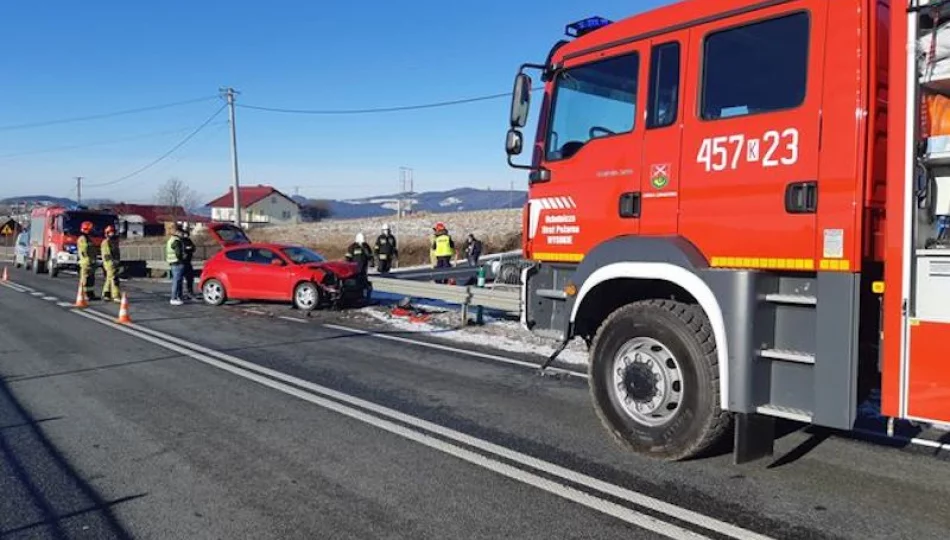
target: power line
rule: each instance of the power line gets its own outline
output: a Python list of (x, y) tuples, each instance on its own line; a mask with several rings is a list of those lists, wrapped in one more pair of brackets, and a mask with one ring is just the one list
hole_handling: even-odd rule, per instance
[(139, 174), (152, 167), (166, 158), (183, 146), (206, 127), (228, 106), (224, 104), (219, 108), (199, 126), (181, 141), (169, 150), (153, 161), (131, 173), (111, 181), (93, 184), (88, 184), (87, 187), (102, 187), (116, 184)]
[[(193, 128), (188, 127), (172, 130), (168, 130), (148, 133), (121, 138), (87, 143), (83, 144), (68, 145), (43, 149), (33, 150), (0, 155), (0, 159), (47, 153), (51, 153), (113, 144), (167, 135), (182, 133), (188, 131)], [(220, 122), (212, 125), (223, 125), (227, 122)]]
[[(291, 109), (259, 106), (244, 104), (237, 104), (237, 107), (270, 112), (319, 115), (341, 115), (364, 114), (396, 112), (452, 106), (502, 98), (511, 96), (510, 92), (461, 99), (403, 106), (385, 107), (358, 109), (324, 110)], [(542, 87), (536, 87), (532, 92), (542, 89)]]
[(162, 104), (93, 115), (22, 124), (4, 126), (0, 126), (0, 131), (6, 131), (39, 127), (68, 123), (107, 118), (169, 108), (179, 106), (207, 101), (214, 99), (218, 99), (216, 95), (207, 97)]

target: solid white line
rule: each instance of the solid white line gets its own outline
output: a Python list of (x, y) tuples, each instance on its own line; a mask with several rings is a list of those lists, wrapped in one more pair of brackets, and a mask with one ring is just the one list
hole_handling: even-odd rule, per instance
[(12, 282), (0, 282), (0, 286), (1, 285), (17, 292), (24, 293), (28, 292), (20, 286)]
[[(576, 489), (509, 465), (392, 422), (248, 371), (197, 352), (145, 334), (142, 327), (124, 327), (85, 312), (73, 310), (76, 314), (207, 364), (346, 416), (427, 446), (502, 475), (540, 489), (647, 530), (675, 539), (703, 539), (707, 537), (606, 500), (587, 494)], [(357, 398), (341, 394), (351, 399)], [(739, 536), (744, 539), (752, 536)]]
[(306, 321), (298, 318), (287, 316), (278, 316), (278, 318), (284, 320), (299, 323), (305, 324), (308, 322)]
[(131, 327), (137, 331), (167, 342), (180, 344), (193, 350), (243, 368), (314, 392), (445, 437), (561, 478), (673, 517), (735, 538), (763, 540), (770, 538), (701, 514), (595, 478), (465, 434), (419, 418), (301, 379), (238, 358), (152, 329), (136, 325), (121, 326), (113, 323), (108, 315), (94, 310), (81, 314), (94, 313), (102, 322), (126, 331)]
[[(393, 341), (425, 347), (448, 352), (453, 352), (504, 363), (526, 367), (540, 368), (539, 364), (491, 354), (485, 353), (439, 344), (396, 336), (388, 335), (370, 331), (366, 331), (334, 324), (323, 324), (324, 327), (360, 335), (368, 335), (381, 339)], [(565, 374), (579, 378), (588, 379), (588, 374), (560, 368), (550, 367), (546, 370), (553, 373)]]

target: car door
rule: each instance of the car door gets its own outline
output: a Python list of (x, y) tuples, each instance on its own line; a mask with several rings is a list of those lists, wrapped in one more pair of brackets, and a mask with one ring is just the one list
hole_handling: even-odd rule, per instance
[(251, 248), (247, 266), (248, 270), (243, 278), (248, 292), (248, 298), (267, 300), (286, 300), (290, 298), (290, 276), (292, 272), (291, 266), (273, 249), (266, 247)]
[(230, 249), (225, 252), (222, 267), (217, 276), (224, 283), (228, 297), (235, 299), (242, 299), (249, 298), (250, 288), (250, 268), (249, 261), (251, 253), (250, 249), (240, 248), (242, 249)]
[(550, 173), (547, 180), (534, 182), (531, 189), (529, 238), (533, 259), (577, 262), (604, 238), (638, 234), (640, 212), (642, 115), (645, 99), (642, 89), (647, 63), (644, 59), (646, 44), (638, 42), (617, 47), (605, 51), (566, 58), (555, 78), (549, 118), (545, 121), (544, 148), (540, 149), (544, 168)]
[(815, 269), (817, 192), (821, 119), (822, 77), (825, 52), (823, 46), (827, 20), (825, 0), (797, 0), (777, 4), (692, 28), (689, 52), (691, 77), (683, 139), (679, 226), (680, 234), (694, 242), (716, 266), (810, 270)]

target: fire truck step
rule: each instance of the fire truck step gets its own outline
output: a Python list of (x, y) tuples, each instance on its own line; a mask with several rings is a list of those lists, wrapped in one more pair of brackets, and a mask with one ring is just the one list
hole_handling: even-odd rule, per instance
[(765, 295), (765, 300), (769, 302), (784, 304), (805, 305), (809, 305), (813, 306), (817, 305), (817, 297), (809, 295), (787, 294), (773, 293)]
[(767, 404), (756, 407), (756, 412), (760, 414), (806, 423), (812, 423), (812, 414), (808, 411), (783, 406)]
[(762, 358), (807, 364), (815, 364), (815, 356), (810, 353), (790, 350), (774, 349), (764, 349), (758, 351), (758, 356)]

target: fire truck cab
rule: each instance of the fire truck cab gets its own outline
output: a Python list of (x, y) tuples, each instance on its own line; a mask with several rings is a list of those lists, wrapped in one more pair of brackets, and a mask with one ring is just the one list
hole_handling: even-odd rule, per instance
[[(940, 214), (950, 214), (950, 169), (943, 171), (922, 150), (918, 111), (922, 94), (950, 91), (950, 84), (920, 83), (917, 58), (920, 21), (947, 2), (892, 3), (886, 0), (688, 0), (615, 22), (596, 17), (571, 24), (543, 64), (523, 64), (515, 80), (506, 150), (510, 166), (529, 170), (529, 197), (524, 210), (523, 255), (535, 263), (523, 272), (522, 324), (565, 343), (579, 337), (588, 343), (590, 384), (595, 409), (610, 433), (629, 449), (668, 460), (702, 455), (728, 433), (734, 433), (737, 462), (771, 454), (775, 417), (846, 430), (854, 426), (858, 405), (873, 388), (881, 388), (884, 415), (935, 423), (950, 423), (950, 364), (940, 359), (938, 346), (950, 339), (950, 244), (939, 239)], [(518, 164), (535, 84), (529, 73), (540, 73), (543, 90), (530, 164)]]
[[(103, 240), (106, 226), (116, 224), (116, 214), (84, 209), (69, 209), (57, 206), (35, 208), (31, 213), (29, 257), (32, 271), (37, 274), (45, 272), (51, 277), (56, 277), (62, 269), (78, 270), (79, 262), (77, 247), (81, 224), (86, 221), (92, 222), (93, 230), (90, 236), (94, 245), (99, 246)], [(95, 264), (102, 262), (100, 257)]]

